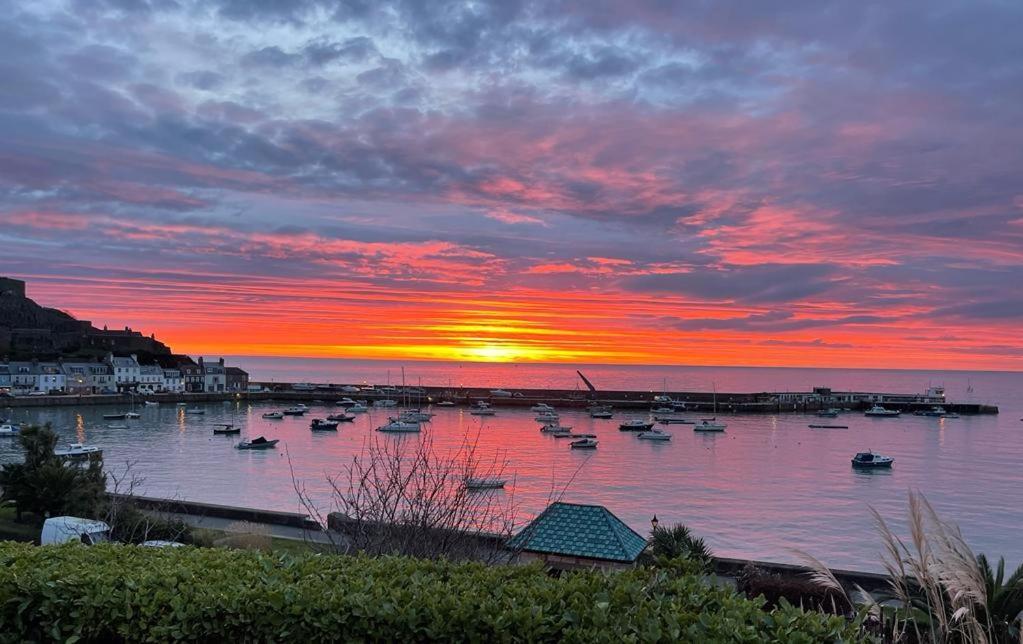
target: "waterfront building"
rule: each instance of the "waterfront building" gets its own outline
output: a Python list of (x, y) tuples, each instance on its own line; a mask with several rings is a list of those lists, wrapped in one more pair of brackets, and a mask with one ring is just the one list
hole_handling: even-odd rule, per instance
[(177, 369), (163, 369), (163, 376), (162, 391), (169, 393), (181, 393), (185, 391), (184, 380), (181, 370)]
[(226, 390), (232, 392), (243, 392), (248, 390), (249, 377), (247, 372), (237, 367), (226, 367)]
[(112, 369), (108, 364), (93, 362), (62, 362), (61, 364), (65, 377), (67, 393), (86, 395), (112, 393), (116, 391), (116, 385)]
[(543, 512), (508, 541), (507, 547), (518, 553), (518, 560), (524, 563), (539, 561), (550, 567), (560, 569), (595, 568), (622, 568), (632, 566), (647, 545), (647, 541), (603, 506), (555, 502), (548, 506)]
[(12, 384), (9, 364), (0, 364), (0, 393), (10, 393)]
[(182, 363), (180, 367), (185, 391), (191, 393), (199, 393), (204, 391), (204, 376), (202, 366), (189, 362), (187, 363)]
[(158, 365), (154, 364), (152, 365), (140, 365), (139, 370), (139, 376), (137, 389), (140, 393), (151, 394), (164, 391), (164, 380), (163, 369)]
[(137, 387), (140, 377), (140, 367), (136, 355), (124, 356), (114, 356), (111, 352), (107, 357), (106, 362), (112, 367), (116, 388), (119, 390), (133, 390)]
[(226, 369), (223, 357), (218, 360), (208, 361), (201, 357), (199, 357), (199, 364), (203, 374), (203, 391), (210, 393), (223, 392), (226, 390)]
[(908, 394), (865, 392), (838, 392), (826, 387), (816, 387), (810, 392), (786, 392), (777, 394), (777, 402), (784, 404), (827, 406), (843, 406), (867, 404), (929, 404), (940, 405), (946, 403), (944, 388), (940, 386), (931, 386), (922, 394)]

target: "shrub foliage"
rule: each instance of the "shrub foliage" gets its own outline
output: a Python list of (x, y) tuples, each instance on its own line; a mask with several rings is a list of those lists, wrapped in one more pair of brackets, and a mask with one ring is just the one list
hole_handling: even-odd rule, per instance
[(561, 641), (819, 642), (856, 640), (854, 630), (840, 618), (805, 612), (786, 604), (771, 612), (725, 588), (710, 586), (694, 576), (677, 576), (642, 568), (619, 573), (577, 572), (556, 578), (533, 566), (495, 566), (393, 557), (277, 556), (256, 552), (186, 547), (162, 550), (120, 545), (39, 547), (0, 542), (0, 641), (50, 640), (133, 641), (498, 641)]

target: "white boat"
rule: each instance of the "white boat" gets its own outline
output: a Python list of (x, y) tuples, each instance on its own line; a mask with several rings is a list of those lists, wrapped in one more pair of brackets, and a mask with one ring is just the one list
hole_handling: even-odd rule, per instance
[(826, 417), (833, 418), (838, 416), (841, 410), (834, 408), (828, 408), (830, 409), (820, 410), (815, 414), (819, 417)]
[(470, 411), (470, 415), (483, 416), (491, 416), (496, 415), (496, 411), (491, 408), (489, 404), (483, 401), (479, 401)]
[(345, 393), (357, 393), (360, 391), (359, 387), (351, 385), (348, 385), (341, 387), (341, 391)]
[(73, 459), (89, 458), (95, 456), (101, 456), (104, 451), (100, 448), (95, 446), (91, 446), (80, 443), (70, 443), (66, 449), (54, 449), (54, 455), (58, 457)]
[(535, 417), (535, 421), (541, 423), (556, 423), (560, 420), (560, 416), (556, 413), (542, 413)]
[(346, 397), (336, 402), (336, 406), (352, 406), (358, 403), (354, 400), (350, 398)]
[(569, 445), (573, 449), (596, 449), (598, 442), (596, 439), (590, 438), (586, 438), (574, 441)]
[(147, 401), (149, 400), (143, 402), (144, 406), (159, 406), (160, 404), (159, 402), (155, 401)]
[(651, 409), (652, 414), (670, 414), (675, 412), (674, 408), (670, 406), (662, 406)]
[(894, 462), (894, 458), (873, 453), (869, 450), (866, 452), (857, 453), (851, 460), (853, 467), (862, 468), (890, 468)]
[(376, 431), (391, 433), (413, 433), (421, 431), (421, 425), (417, 422), (411, 422), (396, 420), (392, 420), (386, 424), (376, 428)]
[(187, 403), (185, 402), (178, 402), (177, 401), (176, 406), (181, 407), (187, 406)]
[(644, 431), (642, 432), (650, 431), (653, 427), (654, 423), (643, 419), (629, 419), (619, 424), (619, 429), (622, 431)]
[(262, 416), (263, 419), (267, 419), (276, 420), (284, 418), (284, 413), (280, 411), (271, 412), (263, 413)]
[(646, 432), (642, 432), (637, 435), (638, 439), (657, 441), (670, 441), (672, 437), (671, 434), (655, 429)]
[(124, 424), (108, 424), (107, 427), (109, 429), (115, 429), (119, 430), (128, 429), (129, 427), (128, 425)]
[(599, 406), (597, 407), (593, 407), (589, 410), (589, 414), (591, 418), (598, 419), (609, 419), (613, 417), (613, 412), (611, 408), (603, 406)]
[(724, 423), (720, 423), (714, 420), (703, 419), (693, 425), (694, 431), (705, 432), (722, 432), (726, 429), (726, 425)]
[(7, 423), (0, 425), (0, 436), (15, 436), (19, 434), (20, 428), (19, 426), (12, 424)]
[(303, 405), (300, 406), (290, 407), (284, 410), (283, 415), (302, 416), (309, 410)]
[(136, 412), (128, 412), (123, 415), (127, 419), (139, 419), (142, 415)]
[(339, 423), (338, 421), (333, 421), (321, 419), (313, 419), (310, 425), (310, 429), (314, 431), (336, 431)]
[(356, 417), (354, 414), (343, 413), (339, 414), (332, 414), (327, 416), (327, 421), (344, 422), (353, 422)]
[(465, 487), (470, 490), (500, 489), (504, 487), (507, 481), (504, 479), (496, 477), (469, 477), (465, 479)]
[(492, 397), (497, 397), (508, 398), (513, 396), (512, 392), (506, 390), (500, 389), (494, 389), (489, 392)]
[(538, 403), (530, 408), (531, 412), (544, 413), (554, 413), (555, 411), (553, 407), (544, 403)]
[(865, 416), (874, 417), (895, 417), (899, 416), (901, 412), (897, 410), (889, 410), (884, 407), (879, 405), (875, 405), (864, 413)]
[(927, 410), (919, 410), (914, 412), (914, 415), (920, 416), (933, 417), (943, 417), (947, 416), (947, 412), (943, 407), (939, 406), (934, 406)]
[(293, 391), (314, 391), (317, 387), (311, 383), (295, 383), (291, 386)]
[(188, 408), (183, 412), (186, 414), (197, 415), (201, 415), (205, 414), (205, 410), (201, 408)]
[(351, 406), (347, 408), (348, 413), (364, 413), (368, 411), (368, 407), (364, 404), (360, 402), (355, 403), (357, 404)]
[(570, 426), (562, 426), (557, 422), (552, 423), (544, 424), (540, 429), (540, 433), (549, 433), (568, 432), (573, 428)]
[(237, 444), (235, 448), (242, 450), (246, 450), (269, 449), (274, 448), (279, 441), (279, 439), (268, 440), (261, 436), (248, 441), (243, 441)]
[(655, 416), (655, 420), (662, 425), (681, 424), (686, 424), (690, 425), (695, 424), (696, 421), (684, 418), (672, 416)]
[(388, 408), (397, 406), (397, 401), (390, 399), (381, 399), (374, 402), (374, 407), (386, 407)]
[(443, 401), (438, 402), (437, 401), (436, 406), (441, 407), (448, 407), (455, 406), (455, 403), (451, 401), (447, 400), (443, 400)]
[(429, 412), (425, 412), (419, 409), (409, 409), (401, 412), (400, 416), (407, 419), (420, 422), (429, 422), (433, 418), (435, 414)]

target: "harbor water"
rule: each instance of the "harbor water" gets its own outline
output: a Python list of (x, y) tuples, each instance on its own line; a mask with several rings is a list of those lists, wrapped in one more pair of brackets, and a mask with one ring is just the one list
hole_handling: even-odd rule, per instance
[[(570, 450), (568, 441), (542, 434), (529, 409), (498, 408), (495, 417), (471, 416), (467, 408), (433, 408), (434, 420), (426, 426), (438, 451), (455, 450), (467, 437), (477, 443), (477, 455), (506, 461), (507, 488), (499, 493), (514, 504), (520, 524), (534, 515), (555, 495), (572, 502), (603, 504), (644, 535), (655, 513), (662, 525), (684, 521), (722, 556), (794, 562), (791, 547), (808, 551), (833, 567), (879, 571), (880, 542), (867, 509), (872, 506), (903, 531), (907, 491), (920, 490), (944, 518), (957, 522), (975, 551), (1005, 557), (1012, 567), (1023, 560), (1020, 464), (1023, 460), (1023, 373), (678, 367), (579, 366), (598, 388), (639, 390), (806, 391), (815, 386), (858, 391), (921, 392), (930, 384), (946, 386), (949, 401), (998, 403), (1002, 413), (984, 416), (871, 418), (849, 411), (832, 420), (805, 414), (716, 414), (728, 427), (721, 434), (700, 434), (690, 425), (670, 425), (671, 442), (644, 441), (617, 427), (625, 419), (645, 416), (642, 412), (616, 412), (612, 420), (591, 419), (584, 410), (561, 410), (561, 424), (598, 436), (598, 450)], [(385, 435), (374, 431), (394, 410), (372, 410), (333, 432), (310, 432), (309, 420), (339, 411), (333, 404), (313, 405), (305, 416), (266, 421), (261, 415), (287, 404), (235, 402), (203, 404), (203, 415), (186, 414), (183, 406), (136, 407), (140, 420), (103, 420), (102, 415), (125, 409), (102, 406), (6, 409), (0, 413), (22, 423), (50, 423), (65, 442), (78, 441), (103, 447), (108, 470), (121, 471), (128, 465), (145, 480), (136, 494), (300, 512), (295, 483), (302, 485), (324, 512), (332, 509), (328, 478), (337, 475), (374, 441), (420, 441), (423, 435)], [(256, 380), (302, 382), (384, 383), (399, 384), (403, 365), (407, 384), (498, 387), (575, 387), (575, 365), (505, 365), (251, 358), (235, 358)], [(856, 471), (849, 458), (867, 448), (896, 458), (892, 470)], [(233, 447), (240, 439), (261, 436), (280, 439), (277, 450), (241, 451)], [(0, 439), (0, 463), (21, 458), (15, 439)], [(211, 434), (217, 423), (230, 423), (242, 428), (240, 437)], [(848, 429), (810, 429), (809, 424), (848, 425)]]

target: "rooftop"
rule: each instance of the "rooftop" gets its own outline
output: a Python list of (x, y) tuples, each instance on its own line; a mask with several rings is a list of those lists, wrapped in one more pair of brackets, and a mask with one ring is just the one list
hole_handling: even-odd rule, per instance
[(646, 546), (646, 540), (604, 507), (597, 505), (586, 505), (557, 502), (550, 506), (508, 542), (510, 548), (524, 551), (553, 554), (622, 562), (634, 562)]

